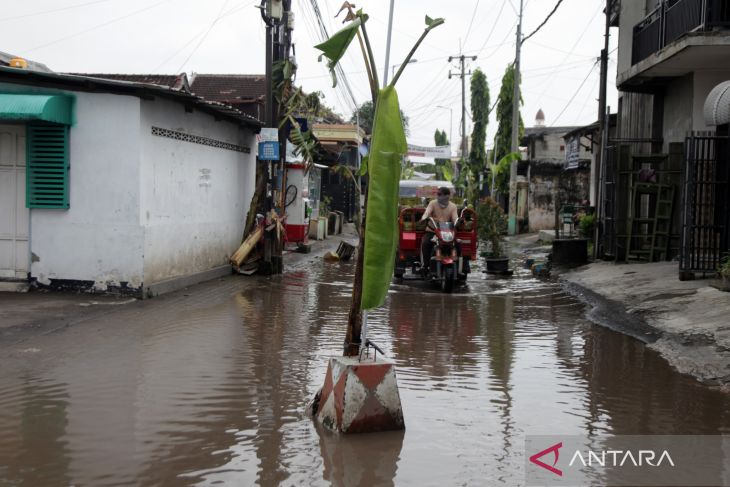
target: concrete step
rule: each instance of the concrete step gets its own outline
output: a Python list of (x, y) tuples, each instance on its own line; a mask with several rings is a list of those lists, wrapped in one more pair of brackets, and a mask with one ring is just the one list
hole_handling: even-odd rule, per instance
[(0, 281), (0, 292), (7, 292), (24, 293), (29, 291), (30, 287), (29, 283), (26, 281)]

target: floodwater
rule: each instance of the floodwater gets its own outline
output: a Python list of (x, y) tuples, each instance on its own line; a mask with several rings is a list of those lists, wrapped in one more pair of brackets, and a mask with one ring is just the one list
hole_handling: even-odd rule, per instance
[(396, 363), (406, 426), (405, 432), (339, 437), (317, 428), (306, 414), (306, 406), (322, 383), (328, 356), (340, 354), (349, 299), (352, 265), (314, 263), (309, 270), (301, 269), (277, 278), (222, 279), (188, 291), (127, 305), (96, 319), (17, 343), (0, 343), (0, 485), (45, 486), (194, 485), (524, 485), (524, 437), (528, 434), (730, 434), (730, 398), (673, 371), (659, 356), (634, 339), (588, 322), (584, 305), (563, 293), (557, 284), (535, 280), (521, 270), (511, 279), (492, 280), (473, 273), (468, 288), (449, 296), (409, 282), (393, 286), (386, 306), (370, 315), (371, 337)]

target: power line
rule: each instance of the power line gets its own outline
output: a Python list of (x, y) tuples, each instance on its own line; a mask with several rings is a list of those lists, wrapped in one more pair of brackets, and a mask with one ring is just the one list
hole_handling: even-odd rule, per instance
[(547, 16), (544, 20), (533, 32), (526, 36), (522, 39), (522, 43), (523, 43), (528, 39), (537, 33), (549, 20), (557, 10), (563, 1), (564, 0), (558, 0), (554, 8), (553, 9)]
[(553, 123), (549, 126), (555, 126), (555, 124), (564, 113), (574, 100), (587, 81), (597, 65), (599, 64), (597, 60), (592, 66), (589, 72), (576, 91), (567, 103), (560, 113), (555, 119)]
[(10, 21), (15, 20), (26, 18), (69, 10), (95, 4), (104, 3), (114, 0), (96, 0), (88, 2), (48, 10), (42, 11), (26, 14), (8, 17), (0, 18), (0, 22)]
[[(600, 13), (602, 9), (602, 5), (599, 5), (590, 21), (586, 23), (586, 26), (579, 37), (574, 44), (570, 50), (570, 54), (566, 55), (562, 62), (565, 63), (570, 56), (575, 50), (578, 45), (591, 26), (598, 13)], [(552, 85), (552, 77), (546, 82), (545, 87), (541, 95), (541, 99), (545, 95)], [(550, 74), (553, 75), (560, 69), (560, 65)]]
[(191, 58), (197, 51), (210, 33), (219, 20), (223, 17), (223, 11), (230, 0), (225, 0), (221, 6), (217, 15), (214, 19), (210, 24), (205, 33), (200, 40), (187, 57), (176, 71), (177, 73), (181, 72), (184, 67)]
[(90, 28), (80, 31), (37, 46), (25, 51), (28, 52), (32, 52), (69, 39), (73, 38), (109, 25), (133, 16), (148, 10), (150, 10), (162, 4), (170, 2), (172, 0), (161, 0), (161, 1), (130, 13), (93, 26)]
[[(186, 48), (193, 42), (206, 32), (206, 28), (204, 28), (199, 31), (192, 37), (182, 46), (155, 67), (151, 72), (156, 72), (170, 61)], [(234, 7), (225, 12), (221, 17), (228, 17), (228, 16), (238, 12), (247, 7), (248, 6), (243, 5), (239, 5), (241, 6)]]
[(480, 0), (477, 0), (473, 11), (469, 25), (464, 38), (463, 45), (466, 46), (476, 15), (479, 6)]
[(485, 48), (487, 44), (494, 32), (502, 14), (508, 0), (503, 0), (502, 4), (489, 33), (486, 38), (484, 42), (477, 55), (480, 55)]

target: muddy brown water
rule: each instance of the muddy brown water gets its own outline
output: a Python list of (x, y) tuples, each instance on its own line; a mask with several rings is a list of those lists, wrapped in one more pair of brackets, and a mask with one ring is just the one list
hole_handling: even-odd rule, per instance
[(535, 280), (521, 270), (511, 279), (493, 280), (475, 272), (467, 287), (449, 296), (410, 282), (392, 286), (386, 307), (370, 314), (371, 336), (397, 364), (399, 386), (407, 428), (405, 432), (339, 437), (318, 429), (305, 413), (307, 404), (322, 383), (328, 356), (340, 354), (351, 284), (352, 265), (315, 263), (310, 270), (293, 271), (280, 278), (226, 279), (198, 286), (195, 290), (131, 304), (104, 316), (16, 343), (0, 343), (0, 486), (233, 485), (524, 485), (524, 437), (528, 434), (730, 434), (730, 398), (672, 370), (665, 361), (638, 341), (588, 322), (585, 306), (552, 283)]

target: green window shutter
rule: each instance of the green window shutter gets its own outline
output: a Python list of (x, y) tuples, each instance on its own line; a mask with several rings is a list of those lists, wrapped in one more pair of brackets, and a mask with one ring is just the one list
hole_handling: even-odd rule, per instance
[(34, 124), (28, 124), (26, 133), (27, 141), (26, 205), (28, 208), (69, 209), (69, 155), (68, 141), (69, 129), (68, 125)]

